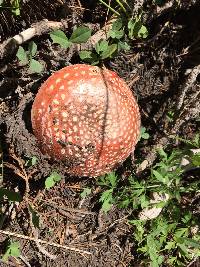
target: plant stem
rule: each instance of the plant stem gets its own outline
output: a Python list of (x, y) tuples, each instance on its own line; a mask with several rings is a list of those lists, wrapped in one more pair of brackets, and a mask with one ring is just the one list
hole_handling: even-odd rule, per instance
[(110, 10), (118, 16), (120, 16), (120, 13), (115, 10), (109, 5), (102, 0), (99, 0), (99, 2), (100, 2), (104, 5)]
[(121, 7), (125, 14), (127, 13), (127, 12), (124, 6), (120, 1), (121, 0), (116, 0), (116, 1), (120, 7)]

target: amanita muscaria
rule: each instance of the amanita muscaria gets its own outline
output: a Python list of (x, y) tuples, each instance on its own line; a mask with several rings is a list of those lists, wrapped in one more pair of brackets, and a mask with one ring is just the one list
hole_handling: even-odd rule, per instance
[(70, 174), (80, 176), (98, 176), (106, 173), (116, 168), (122, 162), (133, 152), (139, 136), (140, 128), (140, 117), (138, 105), (131, 91), (123, 79), (120, 78), (115, 72), (97, 67), (83, 64), (75, 64), (64, 68), (56, 72), (51, 76), (44, 83), (39, 90), (33, 103), (31, 115), (33, 131), (38, 141), (42, 152), (48, 155), (53, 159), (59, 161), (66, 162), (67, 169)]

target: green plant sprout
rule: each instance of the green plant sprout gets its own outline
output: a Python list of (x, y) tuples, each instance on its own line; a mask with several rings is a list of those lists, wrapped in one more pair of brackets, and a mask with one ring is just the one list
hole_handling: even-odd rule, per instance
[(23, 47), (21, 46), (19, 46), (18, 50), (16, 55), (21, 65), (29, 65), (29, 71), (32, 73), (41, 73), (43, 70), (43, 65), (38, 61), (34, 59), (35, 56), (37, 52), (37, 44), (35, 42), (31, 41), (28, 46), (28, 51), (25, 51)]
[(56, 183), (60, 181), (62, 177), (58, 173), (54, 171), (55, 172), (52, 172), (50, 176), (46, 178), (45, 183), (45, 188), (48, 189), (49, 189), (55, 186)]
[(150, 136), (148, 132), (146, 132), (146, 128), (145, 127), (141, 127), (139, 140), (144, 139), (146, 140), (149, 139)]
[(25, 166), (29, 167), (32, 166), (36, 165), (38, 161), (38, 158), (35, 156), (30, 157), (28, 160), (26, 160)]

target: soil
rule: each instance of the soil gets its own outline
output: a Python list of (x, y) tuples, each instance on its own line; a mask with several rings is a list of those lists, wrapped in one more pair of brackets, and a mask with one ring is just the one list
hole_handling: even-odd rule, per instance
[[(77, 49), (69, 52), (51, 43), (48, 34), (33, 38), (39, 47), (36, 59), (45, 64), (45, 71), (41, 74), (30, 74), (25, 66), (21, 66), (13, 55), (8, 60), (0, 62), (0, 139), (3, 153), (4, 171), (2, 185), (23, 195), (27, 193), (25, 181), (28, 176), (29, 187), (28, 202), (32, 204), (40, 217), (39, 238), (52, 243), (60, 244), (64, 248), (57, 248), (52, 245), (42, 245), (50, 254), (57, 255), (56, 260), (52, 260), (37, 247), (35, 243), (28, 240), (20, 239), (22, 254), (31, 266), (68, 266), (72, 267), (99, 266), (138, 266), (132, 239), (131, 228), (126, 220), (131, 216), (131, 210), (124, 210), (114, 207), (106, 214), (101, 211), (101, 206), (98, 201), (101, 190), (92, 178), (69, 177), (61, 163), (53, 162), (41, 153), (31, 127), (30, 114), (32, 103), (40, 85), (55, 71), (64, 66), (81, 62), (77, 55)], [(199, 37), (200, 27), (200, 6), (199, 1), (181, 1), (180, 6), (173, 3), (177, 1), (167, 1), (163, 7), (149, 5), (151, 1), (134, 1), (143, 4), (145, 23), (150, 31), (147, 40), (133, 40), (131, 51), (120, 53), (114, 58), (106, 61), (106, 67), (115, 71), (125, 80), (132, 90), (139, 103), (143, 125), (150, 134), (150, 139), (142, 142), (136, 149), (135, 158), (139, 157), (143, 159), (151, 154), (152, 148), (165, 138), (170, 146), (178, 146), (168, 137), (173, 134), (178, 134), (183, 138), (193, 138), (195, 133), (199, 132), (200, 122), (200, 96), (199, 92), (200, 80), (199, 73), (192, 81), (191, 73), (200, 63)], [(106, 9), (96, 1), (71, 1), (64, 5), (60, 0), (36, 1), (29, 0), (22, 3), (22, 12), (20, 17), (13, 16), (8, 10), (0, 12), (0, 41), (2, 42), (43, 19), (59, 21), (67, 18), (68, 22), (72, 27), (83, 23), (90, 24), (93, 29), (100, 29), (109, 18)], [(2, 229), (14, 233), (30, 236), (32, 231), (29, 221), (29, 213), (24, 199), (19, 205), (13, 204), (12, 209), (8, 210), (8, 203), (3, 203), (4, 213)], [(51, 172), (55, 170), (63, 176), (62, 181), (51, 189), (45, 191), (44, 186), (45, 179)], [(135, 171), (131, 157), (116, 171), (125, 179), (131, 173)], [(80, 193), (84, 187), (92, 187), (92, 193), (85, 199), (80, 198)], [(183, 90), (188, 84), (183, 103), (187, 107), (182, 113), (177, 107), (180, 103)], [(34, 155), (38, 158), (38, 164), (29, 167), (25, 162)], [(8, 236), (0, 235), (0, 245), (2, 252)], [(25, 263), (10, 260), (10, 266), (29, 266)], [(168, 118), (168, 111), (173, 111), (175, 115), (172, 123)], [(75, 247), (83, 252), (67, 250), (64, 246)], [(187, 179), (195, 175), (187, 172)], [(137, 4), (133, 8), (133, 15), (136, 10)], [(1, 262), (0, 266), (8, 266)], [(193, 266), (199, 266), (197, 261)]]

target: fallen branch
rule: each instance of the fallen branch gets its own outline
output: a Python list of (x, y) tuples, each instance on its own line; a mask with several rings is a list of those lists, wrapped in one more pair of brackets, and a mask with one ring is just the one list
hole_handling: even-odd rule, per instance
[(22, 239), (29, 240), (29, 241), (38, 242), (42, 244), (47, 244), (45, 245), (50, 246), (63, 249), (68, 250), (79, 253), (80, 254), (85, 254), (90, 255), (92, 254), (88, 251), (86, 251), (73, 247), (62, 245), (55, 243), (50, 243), (47, 241), (39, 239), (36, 240), (35, 238), (27, 236), (24, 235), (11, 232), (2, 230), (0, 230), (0, 234), (7, 235), (7, 236), (11, 236)]

